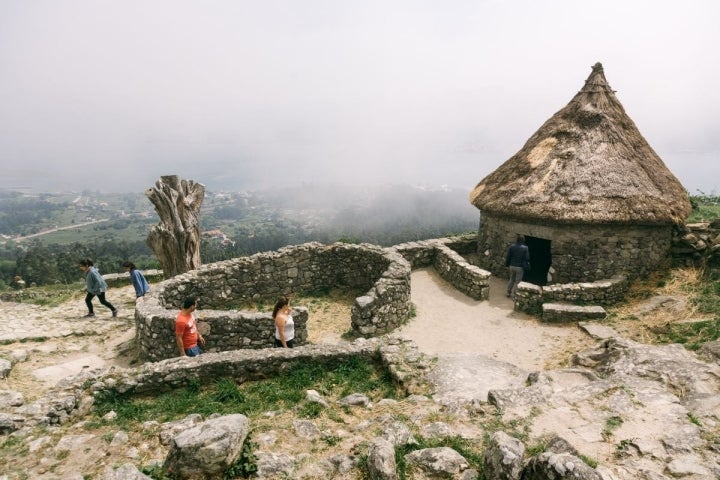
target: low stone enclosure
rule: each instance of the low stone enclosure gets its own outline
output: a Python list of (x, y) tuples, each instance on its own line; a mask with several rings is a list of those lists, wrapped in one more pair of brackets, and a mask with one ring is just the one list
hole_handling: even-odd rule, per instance
[[(410, 310), (410, 273), (412, 268), (432, 266), (459, 290), (476, 299), (488, 299), (490, 273), (468, 263), (461, 254), (473, 248), (473, 240), (468, 236), (401, 244), (388, 249), (364, 243), (359, 245), (340, 243), (325, 245), (314, 242), (205, 265), (200, 268), (154, 285), (144, 300), (137, 303), (135, 312), (136, 338), (140, 353), (145, 360), (156, 361), (177, 356), (177, 348), (173, 333), (175, 317), (184, 299), (190, 295), (199, 299), (200, 307), (196, 313), (199, 328), (206, 340), (207, 351), (214, 352), (251, 348), (264, 348), (273, 346), (274, 323), (270, 313), (242, 311), (242, 307), (251, 302), (268, 302), (271, 306), (278, 296), (329, 288), (343, 288), (364, 293), (356, 298), (351, 310), (350, 325), (355, 333), (364, 337), (378, 336), (392, 331), (407, 320)], [(308, 310), (297, 306), (293, 312), (297, 345), (306, 344)]]

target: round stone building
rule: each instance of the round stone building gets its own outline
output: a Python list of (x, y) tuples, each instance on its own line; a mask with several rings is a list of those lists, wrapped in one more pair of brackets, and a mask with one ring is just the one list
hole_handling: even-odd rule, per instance
[(478, 238), (479, 265), (497, 275), (507, 276), (503, 255), (517, 234), (523, 234), (530, 251), (532, 268), (525, 279), (536, 284), (586, 282), (610, 278), (621, 273), (633, 279), (658, 268), (668, 255), (673, 227), (686, 221), (691, 208), (686, 190), (649, 145), (625, 111), (608, 84), (601, 64), (597, 62), (582, 88), (568, 104), (545, 122), (517, 153), (477, 184), (470, 196), (470, 202), (479, 209), (481, 214)]

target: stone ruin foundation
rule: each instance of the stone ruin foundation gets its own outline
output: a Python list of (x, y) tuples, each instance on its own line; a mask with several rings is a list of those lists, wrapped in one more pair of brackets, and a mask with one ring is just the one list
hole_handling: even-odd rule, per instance
[[(199, 299), (201, 307), (196, 313), (199, 328), (207, 340), (206, 351), (213, 352), (273, 347), (274, 323), (270, 312), (251, 312), (242, 310), (243, 305), (253, 302), (265, 302), (272, 305), (278, 296), (329, 288), (342, 288), (363, 293), (356, 298), (351, 310), (350, 326), (356, 335), (368, 338), (390, 333), (406, 321), (410, 311), (410, 271), (415, 268), (432, 267), (458, 290), (477, 300), (488, 299), (490, 273), (469, 262), (466, 257), (474, 256), (478, 246), (476, 236), (470, 235), (406, 243), (387, 248), (366, 244), (359, 245), (340, 243), (325, 245), (314, 242), (210, 264), (160, 283), (135, 307), (136, 339), (140, 354), (148, 362), (175, 357), (174, 320), (185, 297), (193, 296)], [(629, 283), (625, 276), (620, 276), (592, 282), (555, 284), (542, 287), (523, 282), (519, 287), (514, 309), (530, 314), (541, 315), (544, 303), (611, 305), (622, 300)], [(296, 346), (307, 344), (307, 322), (311, 314), (306, 307), (297, 306), (293, 309), (296, 331)], [(571, 321), (578, 314), (560, 312), (554, 321)]]
[[(171, 278), (155, 286), (142, 302), (137, 303), (135, 315), (136, 339), (140, 354), (145, 360), (154, 361), (175, 357), (174, 320), (184, 299), (192, 295), (200, 300), (200, 309), (196, 311), (198, 327), (206, 339), (206, 351), (212, 352), (273, 347), (274, 323), (270, 312), (250, 312), (241, 310), (244, 304), (261, 301), (273, 304), (278, 296), (329, 288), (341, 288), (364, 293), (356, 298), (351, 310), (350, 327), (361, 337), (373, 337), (389, 333), (407, 321), (410, 310), (410, 273), (412, 268), (432, 266), (459, 290), (476, 299), (488, 299), (490, 273), (467, 262), (460, 253), (471, 253), (475, 242), (470, 236), (401, 244), (388, 249), (366, 244), (359, 245), (339, 243), (328, 245), (313, 242), (206, 265), (196, 270)], [(294, 307), (297, 346), (307, 343), (307, 321), (310, 313), (305, 307)]]

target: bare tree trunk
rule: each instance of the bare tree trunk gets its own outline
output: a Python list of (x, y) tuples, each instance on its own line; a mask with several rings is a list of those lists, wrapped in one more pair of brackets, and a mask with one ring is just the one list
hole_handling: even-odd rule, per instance
[(155, 187), (147, 189), (145, 193), (154, 206), (160, 218), (160, 223), (152, 227), (147, 239), (148, 246), (152, 249), (159, 260), (165, 276), (167, 278), (201, 267), (200, 250), (200, 229), (199, 218), (200, 210), (205, 194), (205, 186), (192, 180), (181, 180), (175, 175), (163, 176), (155, 183)]

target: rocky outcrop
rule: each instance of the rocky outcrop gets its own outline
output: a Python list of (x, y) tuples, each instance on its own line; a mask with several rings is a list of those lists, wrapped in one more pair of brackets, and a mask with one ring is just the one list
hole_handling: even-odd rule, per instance
[[(378, 478), (396, 479), (400, 468), (394, 465), (396, 449), (416, 450), (403, 458), (412, 478), (477, 479), (477, 465), (452, 448), (417, 448), (418, 441), (442, 442), (460, 437), (473, 444), (482, 457), (485, 478), (510, 479), (538, 478), (623, 480), (677, 478), (704, 480), (720, 475), (719, 428), (720, 382), (717, 362), (708, 362), (676, 345), (652, 346), (613, 337), (574, 355), (575, 367), (531, 373), (524, 384), (489, 391), (487, 404), (475, 396), (448, 401), (409, 393), (398, 400), (384, 399), (375, 402), (358, 392), (331, 399), (315, 391), (306, 391), (306, 400), (325, 408), (338, 407), (346, 411), (362, 412), (362, 421), (351, 414), (339, 423), (296, 418), (272, 431), (258, 433), (254, 449), (256, 478), (300, 478), (329, 479), (371, 472)], [(75, 430), (58, 439), (29, 434), (31, 424), (65, 424), (86, 414), (94, 396), (104, 391), (150, 393), (184, 385), (196, 378), (205, 383), (228, 376), (250, 381), (261, 372), (271, 375), (294, 362), (320, 362), (330, 367), (346, 355), (378, 355), (396, 380), (426, 393), (433, 392), (436, 362), (419, 354), (411, 343), (390, 337), (360, 339), (343, 350), (337, 346), (303, 346), (290, 351), (278, 349), (248, 350), (204, 355), (193, 359), (172, 359), (135, 368), (88, 372), (64, 383), (43, 398), (18, 407), (8, 406), (0, 417), (0, 428), (34, 451), (52, 448), (52, 456), (63, 455), (97, 441), (96, 434)], [(177, 473), (181, 467), (170, 458), (185, 458), (186, 454), (169, 455), (172, 449), (201, 438), (211, 425), (223, 425), (211, 436), (225, 453), (241, 448), (241, 432), (254, 426), (241, 421), (232, 431), (222, 430), (233, 422), (193, 414), (181, 420), (166, 423), (148, 422), (142, 426), (145, 438), (155, 436), (166, 450), (164, 464)], [(306, 451), (278, 452), (272, 447), (279, 437), (287, 437), (292, 445), (306, 445)], [(232, 459), (209, 454), (202, 458), (213, 459), (207, 470), (226, 468)], [(118, 430), (106, 448), (123, 449), (128, 435)], [(105, 475), (138, 475), (139, 471), (124, 466)], [(343, 445), (340, 451), (324, 453), (329, 442)], [(112, 411), (102, 421), (113, 422)], [(479, 378), (487, 373), (477, 370)]]
[(525, 446), (521, 441), (513, 437), (502, 431), (494, 433), (491, 437), (484, 454), (484, 473), (486, 478), (491, 478), (499, 480), (520, 480), (522, 471), (525, 451)]
[(396, 470), (395, 449), (392, 443), (382, 438), (376, 438), (370, 444), (368, 451), (367, 461), (369, 477), (380, 480), (395, 480), (398, 478)]
[[(428, 448), (414, 451), (408, 454), (404, 457), (410, 471), (418, 471), (426, 473), (428, 478), (459, 478), (462, 473), (469, 469), (469, 465), (466, 459), (456, 451), (451, 448), (445, 447), (438, 447), (436, 448)], [(478, 472), (473, 472), (475, 476), (469, 475), (468, 478), (475, 478)]]
[(170, 449), (164, 464), (165, 471), (181, 480), (201, 480), (207, 478), (221, 478), (225, 472), (239, 459), (246, 438), (248, 434), (249, 424), (246, 416), (239, 414), (233, 414), (210, 419), (184, 431), (177, 435), (171, 440)]
[[(718, 408), (720, 404), (720, 366), (705, 362), (679, 345), (646, 345), (612, 337), (593, 348), (578, 353), (572, 358), (576, 368), (544, 371), (529, 375), (527, 387), (490, 391), (489, 401), (503, 411), (505, 420), (526, 419), (529, 434), (536, 438), (559, 432), (579, 452), (593, 452), (607, 473), (615, 480), (627, 480), (641, 478), (660, 478), (664, 475), (709, 479), (720, 474), (720, 455), (718, 451), (720, 427)], [(580, 463), (565, 457), (547, 455), (534, 463), (533, 470), (545, 472), (534, 478), (577, 478), (560, 476), (558, 469), (569, 461), (574, 467)], [(548, 469), (556, 469), (551, 477)]]
[(532, 458), (524, 470), (522, 480), (603, 480), (597, 471), (585, 464), (582, 460), (575, 456), (567, 453), (559, 453), (545, 452)]

